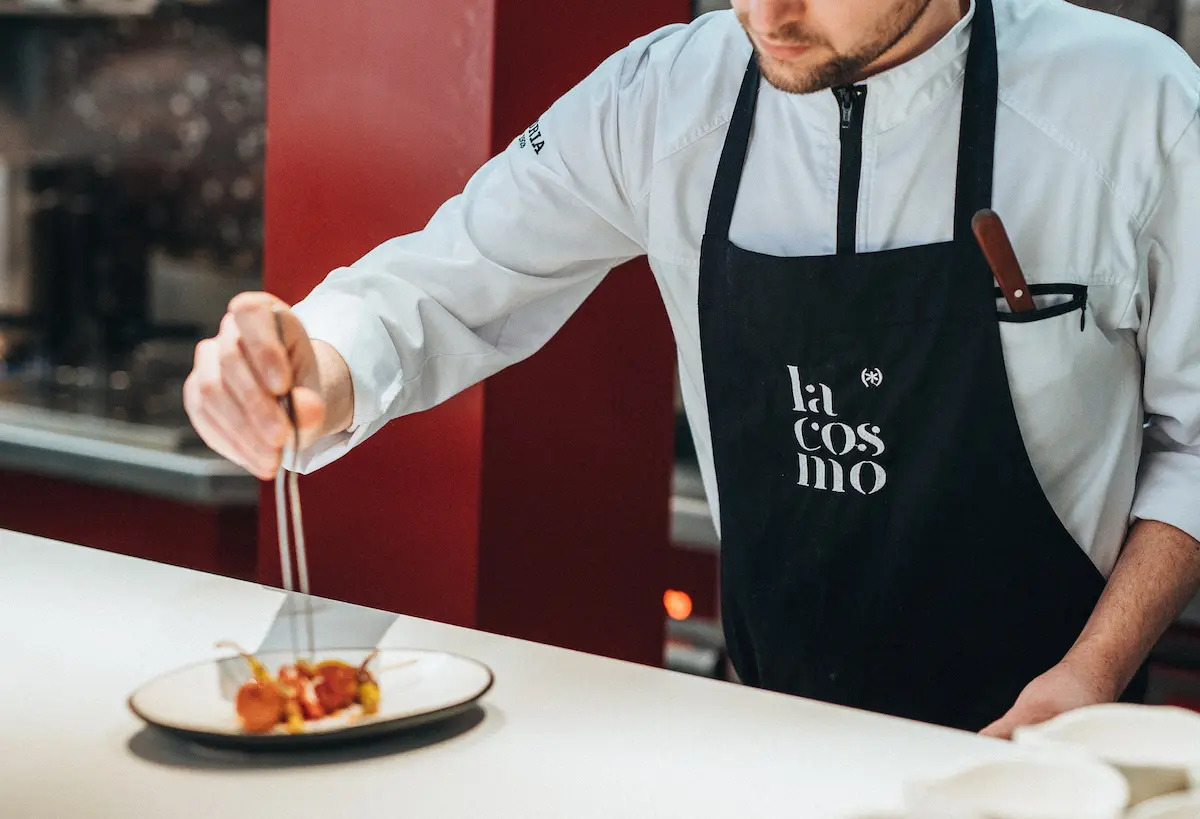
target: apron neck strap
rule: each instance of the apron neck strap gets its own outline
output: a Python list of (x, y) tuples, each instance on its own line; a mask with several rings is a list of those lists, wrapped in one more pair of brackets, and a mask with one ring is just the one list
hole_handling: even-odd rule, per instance
[(973, 243), (971, 221), (977, 211), (992, 207), (993, 178), (998, 92), (998, 61), (992, 0), (975, 0), (975, 9), (965, 72), (960, 131), (954, 223), (954, 239)]
[(761, 79), (757, 57), (752, 53), (745, 73), (726, 136), (715, 179), (707, 219), (705, 235), (723, 240), (728, 238), (750, 140)]
[[(992, 0), (976, 0), (965, 74), (958, 157), (954, 226), (954, 238), (960, 241), (972, 241), (971, 219), (979, 210), (991, 207), (998, 89), (998, 63)], [(714, 183), (705, 232), (705, 236), (723, 240), (728, 239), (746, 157), (751, 137), (761, 78), (757, 57), (751, 54), (730, 122)]]

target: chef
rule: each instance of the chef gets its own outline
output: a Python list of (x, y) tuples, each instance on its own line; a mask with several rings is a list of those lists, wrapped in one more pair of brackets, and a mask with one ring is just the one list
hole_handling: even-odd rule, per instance
[[(237, 296), (216, 337), (200, 343), (184, 401), (204, 441), (264, 479), (274, 475), (288, 430), (274, 398), (295, 385), (304, 472), (334, 461), (396, 417), (425, 410), (540, 349), (615, 265), (647, 255), (677, 338), (682, 390), (722, 547), (722, 613), (729, 650), (740, 679), (753, 686), (997, 736), (1082, 705), (1144, 697), (1147, 652), (1200, 586), (1200, 70), (1177, 46), (1151, 29), (1055, 0), (734, 0), (732, 9), (652, 32), (609, 58), (489, 162), (417, 232), (391, 239), (327, 278), (293, 308), (264, 293)], [(974, 214), (991, 208), (1005, 223), (1035, 305), (1014, 312), (971, 231)]]

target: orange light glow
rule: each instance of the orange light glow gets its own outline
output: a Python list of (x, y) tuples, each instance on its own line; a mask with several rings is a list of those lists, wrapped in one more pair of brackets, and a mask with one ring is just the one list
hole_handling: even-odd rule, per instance
[(669, 590), (664, 593), (663, 601), (664, 606), (669, 617), (675, 620), (685, 620), (691, 615), (693, 607), (692, 599), (687, 593), (675, 590)]

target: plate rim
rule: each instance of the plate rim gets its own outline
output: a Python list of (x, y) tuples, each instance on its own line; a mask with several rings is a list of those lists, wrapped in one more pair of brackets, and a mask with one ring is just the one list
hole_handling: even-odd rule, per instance
[[(134, 701), (138, 694), (152, 684), (170, 675), (236, 658), (237, 654), (196, 661), (168, 669), (142, 682), (126, 698), (126, 705), (133, 714), (149, 726), (175, 734), (185, 736), (196, 742), (211, 739), (226, 743), (256, 746), (314, 744), (349, 739), (363, 733), (374, 733), (373, 728), (382, 733), (387, 726), (393, 726), (397, 731), (402, 730), (411, 722), (418, 726), (436, 721), (442, 716), (452, 717), (490, 692), (495, 682), (495, 673), (488, 663), (459, 653), (427, 648), (411, 648), (400, 646), (337, 646), (321, 650), (330, 652), (373, 651), (391, 651), (443, 656), (457, 659), (481, 668), (487, 674), (487, 682), (477, 693), (435, 709), (381, 720), (360, 722), (334, 729), (294, 734), (269, 732), (257, 734), (215, 731), (172, 723), (152, 718), (137, 708)], [(262, 655), (291, 654), (287, 648), (250, 653), (256, 658)]]

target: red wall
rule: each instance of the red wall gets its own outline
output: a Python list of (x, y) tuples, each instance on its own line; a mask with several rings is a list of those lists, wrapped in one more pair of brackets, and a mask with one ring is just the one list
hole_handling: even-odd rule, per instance
[[(322, 595), (645, 662), (660, 662), (672, 429), (671, 379), (673, 352), (663, 308), (644, 264), (615, 272), (542, 353), (432, 411), (398, 420), (343, 460), (302, 481), (314, 590)], [(291, 0), (271, 6), (267, 176), (267, 288), (294, 302), (332, 269), (352, 261), (385, 238), (420, 228), (441, 202), (459, 191), (472, 172), (610, 53), (645, 31), (690, 16), (688, 0), (616, 0), (595, 5), (538, 0), (360, 0), (336, 8), (318, 0)], [(271, 498), (265, 491), (258, 566), (265, 579), (279, 579)]]
[[(491, 110), (492, 0), (459, 0), (445, 4), (414, 0), (366, 0), (337, 4), (336, 14), (325, 0), (289, 0), (271, 5), (269, 53), (265, 288), (291, 301), (299, 300), (332, 268), (349, 263), (388, 237), (418, 229), (488, 156), (491, 135), (478, 121)], [(361, 449), (303, 482), (312, 577), (318, 593), (460, 624), (474, 622), (473, 587), (481, 439), (482, 391), (475, 390), (437, 410), (386, 430)], [(278, 579), (272, 498), (264, 491), (260, 569), (265, 578)]]
[[(595, 653), (660, 662), (669, 529), (668, 503), (673, 453), (673, 343), (659, 293), (644, 261), (614, 271), (548, 347), (526, 364), (502, 372), (487, 383), (482, 523), (485, 548), (481, 553), (480, 622), (502, 631)], [(672, 0), (577, 3), (501, 0), (497, 3), (492, 152), (497, 152), (614, 51), (659, 26), (689, 18), (689, 3)], [(554, 482), (554, 492), (529, 491), (549, 481)]]

